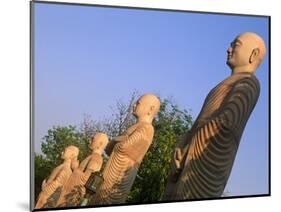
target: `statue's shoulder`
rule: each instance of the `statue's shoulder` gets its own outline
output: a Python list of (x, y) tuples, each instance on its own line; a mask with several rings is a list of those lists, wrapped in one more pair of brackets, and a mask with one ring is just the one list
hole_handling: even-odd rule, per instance
[(97, 171), (96, 168), (97, 165), (100, 165), (101, 166), (103, 162), (103, 160), (102, 156), (96, 153), (92, 154), (92, 155), (87, 165), (87, 169), (91, 169), (95, 171)]
[(103, 159), (101, 155), (96, 153), (92, 154), (90, 157), (90, 161), (102, 161)]
[(62, 164), (58, 166), (52, 171), (52, 175), (58, 176), (56, 177), (62, 176), (69, 172), (70, 171), (71, 173), (71, 169), (65, 165), (63, 164)]
[(85, 162), (91, 159), (92, 155), (92, 154), (88, 156), (81, 162), (81, 163)]
[(238, 77), (237, 81), (235, 83), (236, 86), (241, 86), (254, 87), (255, 89), (255, 90), (259, 91), (260, 89), (260, 83), (256, 76), (254, 74), (246, 73), (241, 73), (243, 74), (239, 74)]
[(254, 81), (254, 83), (258, 84), (259, 86), (260, 84), (260, 83), (258, 79), (254, 74), (250, 74), (250, 76), (247, 76), (248, 79)]
[(237, 96), (241, 97), (253, 98), (253, 103), (256, 103), (257, 99), (258, 100), (260, 93), (260, 85), (259, 81), (255, 75), (254, 74), (246, 73), (240, 73), (233, 77), (235, 77), (235, 79), (231, 87), (230, 91), (228, 95), (228, 99), (236, 98)]
[(81, 162), (79, 166), (80, 168), (84, 166), (85, 166), (85, 163), (86, 165), (91, 158), (91, 155), (88, 156)]
[(250, 86), (251, 87), (255, 87), (257, 91), (258, 89), (259, 91), (260, 85), (259, 80), (257, 78), (254, 74), (248, 73), (244, 72), (246, 73), (243, 73), (235, 74), (231, 76), (226, 80), (226, 84), (231, 87), (233, 88), (246, 87)]
[(148, 123), (142, 123), (140, 126), (141, 132), (143, 132), (143, 133), (148, 140), (149, 140), (153, 137), (154, 133), (154, 128), (152, 124)]

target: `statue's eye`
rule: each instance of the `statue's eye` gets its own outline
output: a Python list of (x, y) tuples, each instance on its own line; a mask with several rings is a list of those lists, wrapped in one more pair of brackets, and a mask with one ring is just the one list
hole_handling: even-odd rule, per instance
[(238, 46), (240, 46), (239, 42), (232, 42), (231, 45), (232, 48), (234, 48)]

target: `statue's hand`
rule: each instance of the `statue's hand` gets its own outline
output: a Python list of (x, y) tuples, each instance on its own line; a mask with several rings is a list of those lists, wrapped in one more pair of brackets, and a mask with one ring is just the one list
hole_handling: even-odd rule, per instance
[(123, 142), (128, 139), (128, 136), (126, 135), (123, 135), (116, 137), (112, 140), (115, 142)]
[(46, 181), (46, 179), (44, 179), (43, 183), (42, 181), (41, 190), (43, 191), (45, 188), (47, 184)]
[(174, 157), (175, 163), (175, 167), (177, 171), (177, 172), (181, 169), (181, 165), (182, 157), (181, 150), (180, 148), (176, 148), (175, 151)]
[(177, 170), (181, 169), (181, 164), (182, 158), (181, 149), (180, 148), (176, 148), (175, 151), (175, 155), (174, 156), (176, 168)]
[(110, 141), (107, 145), (105, 149), (106, 154), (107, 154), (109, 157), (112, 152), (114, 148), (114, 147), (117, 143), (114, 139)]
[(181, 150), (180, 148), (176, 148), (174, 154), (172, 166), (172, 175), (176, 178), (180, 175), (182, 167), (181, 168), (182, 155)]

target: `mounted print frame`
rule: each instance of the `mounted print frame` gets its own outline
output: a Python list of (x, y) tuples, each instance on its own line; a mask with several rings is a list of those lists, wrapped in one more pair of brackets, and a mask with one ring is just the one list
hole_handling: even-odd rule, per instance
[(266, 196), (270, 196), (270, 16), (221, 13), (163, 9), (37, 1), (32, 1), (30, 6), (31, 16), (31, 191), (30, 203), (33, 211), (161, 203)]

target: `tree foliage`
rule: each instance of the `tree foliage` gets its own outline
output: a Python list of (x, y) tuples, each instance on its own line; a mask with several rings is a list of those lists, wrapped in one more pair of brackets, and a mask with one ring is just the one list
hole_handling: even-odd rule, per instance
[(39, 154), (35, 154), (35, 162), (34, 160), (35, 166), (35, 196), (36, 198), (39, 194), (41, 190), (41, 185), (44, 179), (47, 177), (46, 174), (50, 173), (51, 169), (52, 169), (52, 165), (48, 162), (44, 156)]
[(43, 153), (46, 157), (46, 160), (54, 167), (62, 163), (61, 155), (65, 148), (70, 145), (73, 145), (79, 148), (79, 160), (81, 160), (86, 157), (89, 152), (89, 148), (88, 147), (89, 141), (85, 138), (84, 134), (78, 131), (75, 126), (70, 125), (66, 127), (62, 127), (58, 126), (48, 130), (48, 134), (43, 138), (44, 141), (42, 142), (41, 149)]

